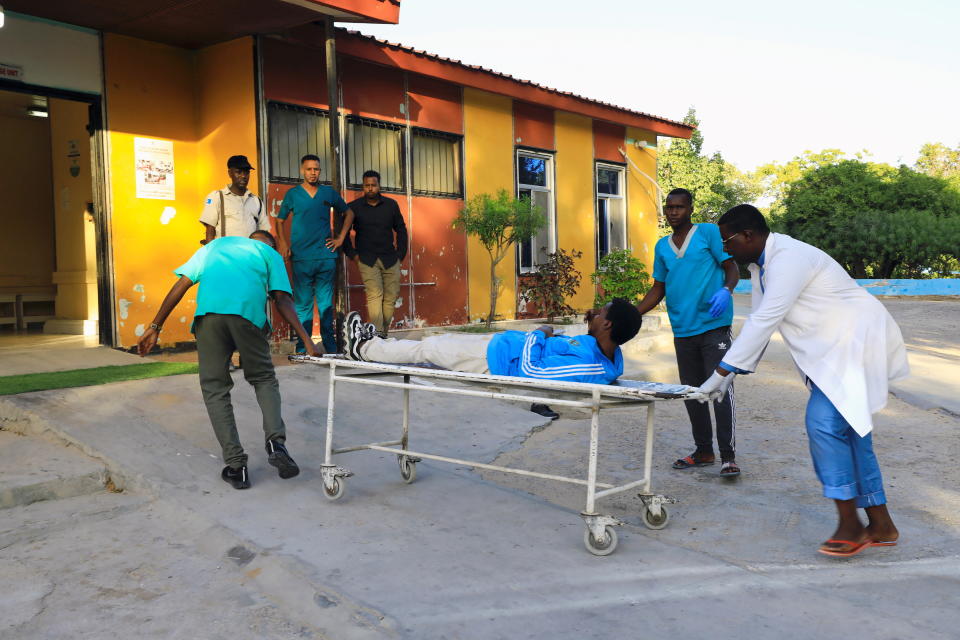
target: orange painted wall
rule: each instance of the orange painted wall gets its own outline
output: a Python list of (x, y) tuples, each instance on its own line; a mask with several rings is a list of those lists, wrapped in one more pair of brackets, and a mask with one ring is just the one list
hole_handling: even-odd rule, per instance
[(402, 71), (350, 58), (340, 57), (338, 61), (338, 72), (341, 82), (342, 107), (347, 113), (386, 121), (405, 122), (403, 110), (404, 96), (404, 79)]
[(620, 125), (594, 120), (593, 125), (594, 155), (596, 159), (621, 163), (625, 162), (625, 160), (618, 150), (625, 147), (625, 127)]
[[(191, 51), (113, 34), (104, 34), (104, 56), (110, 175), (110, 190), (119, 346), (130, 347), (150, 322), (175, 278), (171, 271), (183, 263), (198, 249), (203, 233), (198, 219), (206, 193), (225, 184), (225, 153), (242, 153), (256, 159), (252, 49), (248, 38), (197, 51)], [(147, 137), (173, 141), (174, 157), (175, 200), (137, 199), (134, 163), (134, 137)], [(163, 345), (192, 339), (189, 329), (195, 306), (196, 289), (191, 290), (166, 322), (161, 340)]]
[(327, 109), (329, 104), (325, 70), (325, 57), (322, 48), (313, 48), (294, 44), (271, 38), (262, 38), (261, 43), (261, 54), (264, 69), (263, 78), (263, 90), (265, 99), (304, 105), (320, 109)]
[(452, 133), (463, 134), (462, 89), (457, 85), (415, 74), (407, 74), (409, 117), (412, 125)]
[(533, 147), (546, 150), (554, 150), (556, 146), (554, 131), (554, 109), (517, 101), (513, 102), (515, 144), (522, 146)]

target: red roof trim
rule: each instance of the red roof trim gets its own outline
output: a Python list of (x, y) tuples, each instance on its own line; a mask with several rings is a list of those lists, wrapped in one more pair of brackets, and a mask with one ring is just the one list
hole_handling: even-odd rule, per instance
[(645, 129), (661, 135), (688, 139), (695, 128), (684, 123), (594, 100), (569, 92), (565, 92), (478, 66), (472, 65), (376, 38), (354, 31), (337, 28), (337, 47), (338, 53), (454, 82), (462, 85), (508, 96), (520, 100), (584, 115), (599, 120)]
[(306, 0), (307, 2), (318, 5), (318, 9), (324, 7), (341, 11), (362, 19), (391, 24), (398, 24), (399, 20), (400, 4), (399, 0)]

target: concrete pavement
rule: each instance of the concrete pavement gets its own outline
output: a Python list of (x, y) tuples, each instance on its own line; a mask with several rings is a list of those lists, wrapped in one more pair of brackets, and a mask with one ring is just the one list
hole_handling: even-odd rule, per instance
[[(401, 481), (394, 457), (369, 451), (343, 455), (336, 462), (355, 471), (340, 502), (327, 502), (318, 483), (326, 396), (325, 372), (314, 366), (284, 367), (280, 372), (291, 451), (304, 470), (299, 477), (282, 482), (265, 460), (255, 399), (238, 372), (234, 397), (255, 486), (247, 492), (236, 492), (218, 478), (221, 462), (193, 375), (27, 394), (0, 400), (2, 428), (57, 437), (102, 466), (124, 494), (100, 494), (5, 510), (0, 559), (20, 575), (40, 575), (14, 611), (0, 610), (15, 637), (57, 637), (66, 628), (57, 607), (88, 611), (91, 628), (140, 637), (511, 638), (568, 638), (611, 635), (654, 639), (676, 634), (733, 633), (759, 638), (954, 638), (960, 619), (955, 603), (960, 587), (958, 471), (948, 463), (960, 454), (956, 416), (893, 399), (877, 420), (876, 446), (884, 469), (892, 512), (904, 536), (901, 546), (871, 550), (845, 562), (814, 553), (834, 524), (833, 506), (819, 495), (801, 427), (805, 393), (782, 346), (773, 343), (758, 374), (738, 380), (738, 453), (745, 472), (738, 482), (720, 480), (715, 467), (675, 473), (668, 464), (690, 447), (689, 427), (681, 402), (659, 403), (654, 488), (679, 499), (667, 529), (651, 532), (640, 525), (638, 500), (628, 495), (600, 502), (604, 511), (626, 520), (616, 553), (600, 559), (583, 550), (582, 489), (424, 461), (412, 486)], [(571, 410), (550, 425), (514, 404), (414, 393), (412, 447), (562, 474), (583, 469), (588, 418)], [(341, 385), (338, 389), (337, 444), (390, 438), (399, 430), (399, 392)], [(642, 447), (637, 411), (622, 408), (603, 417), (601, 476), (619, 481), (636, 477)], [(94, 518), (77, 517), (90, 537), (44, 534), (44, 527), (19, 527), (25, 512), (76, 501), (94, 514), (103, 499), (124, 513), (98, 528)], [(101, 579), (116, 582), (116, 600), (50, 600), (51, 596)], [(98, 538), (117, 555), (93, 554), (61, 581), (55, 570), (59, 559)], [(140, 553), (151, 576), (141, 588), (135, 559)], [(956, 379), (956, 369), (944, 370), (940, 377)], [(162, 589), (161, 573), (177, 589)]]

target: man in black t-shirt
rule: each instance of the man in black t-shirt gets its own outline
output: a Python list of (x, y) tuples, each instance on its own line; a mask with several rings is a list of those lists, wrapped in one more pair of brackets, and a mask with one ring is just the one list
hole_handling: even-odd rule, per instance
[(400, 264), (406, 255), (408, 244), (406, 227), (397, 202), (380, 194), (380, 173), (370, 170), (363, 174), (363, 196), (348, 204), (354, 215), (353, 227), (356, 236), (351, 244), (349, 236), (343, 246), (344, 253), (356, 261), (364, 284), (369, 322), (375, 326), (379, 336), (385, 339), (391, 323), (400, 287)]

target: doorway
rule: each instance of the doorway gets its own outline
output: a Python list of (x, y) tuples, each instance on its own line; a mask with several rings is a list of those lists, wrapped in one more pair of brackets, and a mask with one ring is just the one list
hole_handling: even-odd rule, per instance
[(103, 172), (99, 96), (52, 90), (41, 87), (3, 82), (0, 86), (0, 140), (0, 188), (6, 196), (3, 219), (4, 233), (0, 235), (0, 336), (16, 336), (36, 341), (39, 336), (74, 336), (86, 343), (113, 345), (113, 319), (109, 291), (112, 281), (109, 260), (108, 225), (103, 214)]

